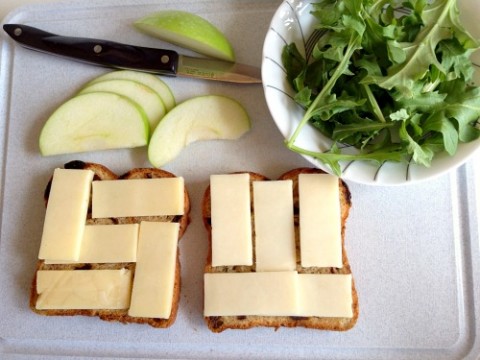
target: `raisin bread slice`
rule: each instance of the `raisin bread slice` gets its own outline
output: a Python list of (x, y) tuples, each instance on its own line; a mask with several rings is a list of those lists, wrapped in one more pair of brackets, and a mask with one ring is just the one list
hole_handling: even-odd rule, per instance
[[(35, 307), (38, 297), (36, 282), (38, 270), (110, 270), (127, 269), (135, 272), (135, 263), (115, 263), (111, 264), (99, 263), (53, 264), (47, 264), (42, 260), (38, 261), (31, 288), (30, 307), (36, 314), (51, 316), (72, 316), (76, 315), (95, 316), (107, 321), (117, 321), (123, 323), (136, 323), (147, 324), (156, 328), (164, 328), (169, 327), (175, 322), (179, 305), (181, 280), (180, 273), (180, 255), (177, 248), (174, 288), (171, 313), (169, 319), (137, 317), (128, 316), (128, 309), (122, 310), (97, 309), (79, 310), (58, 309), (52, 310), (40, 310)], [(94, 172), (94, 180), (141, 179), (175, 177), (172, 173), (160, 169), (150, 168), (139, 168), (133, 169), (122, 175), (118, 176), (106, 167), (100, 164), (78, 161), (72, 161), (64, 165), (64, 169), (87, 169)], [(159, 216), (112, 218), (91, 219), (91, 201), (86, 220), (86, 224), (134, 224), (142, 221), (179, 222), (179, 240), (183, 235), (189, 223), (190, 202), (188, 193), (185, 187), (184, 192), (184, 214), (176, 216)], [(44, 193), (45, 204), (48, 204), (51, 182), (50, 178)]]
[[(213, 332), (219, 333), (227, 329), (248, 329), (254, 327), (271, 327), (275, 328), (284, 327), (302, 327), (326, 330), (344, 331), (353, 328), (358, 318), (359, 312), (358, 297), (352, 276), (352, 308), (353, 316), (350, 318), (328, 317), (269, 316), (210, 316), (204, 317), (209, 329)], [(299, 209), (298, 176), (303, 173), (324, 173), (320, 170), (315, 168), (297, 168), (280, 175), (279, 180), (293, 180), (294, 218), (297, 253), (297, 273), (330, 274), (352, 274), (345, 248), (345, 228), (351, 205), (351, 194), (346, 184), (339, 178), (341, 213), (342, 258), (343, 268), (325, 267), (313, 267), (303, 268), (300, 264), (299, 253)], [(210, 186), (205, 191), (203, 202), (203, 221), (208, 232), (209, 246), (208, 255), (204, 271), (206, 273), (255, 272), (255, 266), (212, 266), (212, 239)], [(250, 182), (269, 179), (263, 175), (256, 173), (250, 172)], [(253, 193), (252, 184), (249, 190)], [(253, 235), (253, 246), (256, 246)]]

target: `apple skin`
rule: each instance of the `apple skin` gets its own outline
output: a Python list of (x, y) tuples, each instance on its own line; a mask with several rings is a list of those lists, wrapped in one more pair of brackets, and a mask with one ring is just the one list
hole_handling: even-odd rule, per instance
[(212, 24), (203, 18), (197, 15), (188, 12), (175, 10), (166, 10), (151, 14), (134, 22), (137, 29), (160, 39), (180, 46), (197, 52), (204, 55), (235, 63), (235, 55), (231, 44), (222, 32)]
[(112, 71), (104, 74), (94, 79), (85, 86), (87, 87), (93, 84), (101, 81), (112, 80), (129, 80), (138, 82), (151, 88), (155, 91), (162, 100), (164, 104), (167, 111), (170, 111), (176, 104), (174, 96), (169, 86), (162, 80), (158, 76), (149, 73), (131, 70), (120, 70), (116, 71)]
[(113, 93), (101, 92), (93, 92), (73, 97), (64, 103), (55, 110), (43, 126), (39, 139), (40, 153), (45, 156), (111, 149), (140, 147), (147, 145), (149, 136), (149, 126), (147, 117), (141, 108), (127, 98)]
[(165, 105), (159, 95), (151, 88), (143, 84), (136, 81), (121, 79), (109, 79), (111, 80), (95, 81), (82, 89), (79, 93), (80, 94), (95, 92), (111, 92), (126, 97), (141, 107), (147, 116), (151, 131), (154, 129), (166, 113)]
[(208, 95), (191, 98), (181, 103), (166, 114), (153, 133), (148, 148), (148, 158), (152, 165), (158, 168), (173, 160), (189, 144), (196, 141), (217, 139), (230, 140), (237, 139), (250, 130), (251, 126), (249, 115), (241, 104), (235, 100), (225, 96), (215, 95)]

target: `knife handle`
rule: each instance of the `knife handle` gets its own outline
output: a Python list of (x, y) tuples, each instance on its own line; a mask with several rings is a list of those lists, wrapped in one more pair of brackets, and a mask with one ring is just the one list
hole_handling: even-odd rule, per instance
[(172, 76), (176, 75), (178, 64), (179, 55), (174, 51), (163, 49), (150, 48), (123, 44), (111, 41), (89, 38), (72, 37), (56, 35), (30, 26), (15, 24), (8, 24), (8, 29), (4, 24), (4, 29), (13, 38), (22, 44), (33, 49), (68, 57), (78, 60), (103, 66), (122, 69), (128, 68)]

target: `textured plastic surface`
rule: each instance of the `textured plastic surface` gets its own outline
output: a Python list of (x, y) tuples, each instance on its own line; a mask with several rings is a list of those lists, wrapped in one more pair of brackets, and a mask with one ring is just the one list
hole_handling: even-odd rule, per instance
[[(203, 268), (207, 250), (207, 234), (201, 220), (201, 202), (210, 174), (244, 170), (257, 171), (273, 178), (292, 168), (310, 165), (303, 158), (285, 149), (282, 137), (269, 115), (261, 85), (233, 85), (187, 79), (163, 78), (171, 87), (178, 102), (201, 94), (225, 94), (242, 101), (252, 118), (253, 129), (238, 141), (212, 141), (192, 144), (164, 169), (185, 177), (192, 199), (192, 222), (180, 244), (183, 283), (178, 317), (174, 326), (166, 330), (131, 324), (110, 323), (87, 317), (41, 317), (28, 309), (29, 290), (38, 251), (44, 213), (43, 190), (54, 168), (72, 159), (100, 162), (120, 173), (133, 167), (147, 166), (146, 149), (142, 149), (42, 158), (38, 151), (38, 136), (44, 120), (63, 101), (75, 93), (86, 82), (108, 70), (19, 48), (2, 35), (0, 71), (0, 112), (2, 203), (0, 253), (0, 359), (51, 359), (54, 355), (72, 358), (251, 358), (284, 359), (299, 358), (352, 359), (477, 359), (480, 354), (480, 264), (478, 210), (478, 196), (474, 189), (479, 176), (474, 172), (473, 161), (478, 161), (478, 156), (457, 171), (426, 182), (403, 187), (372, 187), (350, 183), (353, 206), (347, 225), (346, 244), (359, 295), (360, 315), (358, 323), (352, 330), (342, 333), (299, 329), (256, 329), (215, 334), (209, 332), (203, 320)], [(270, 20), (280, 1), (128, 1), (98, 0), (23, 7), (10, 14), (4, 21), (23, 23), (66, 35), (96, 37), (141, 45), (176, 48), (135, 31), (131, 25), (132, 21), (146, 14), (160, 9), (175, 8), (194, 12), (217, 24), (232, 42), (240, 62), (260, 66), (262, 45)]]

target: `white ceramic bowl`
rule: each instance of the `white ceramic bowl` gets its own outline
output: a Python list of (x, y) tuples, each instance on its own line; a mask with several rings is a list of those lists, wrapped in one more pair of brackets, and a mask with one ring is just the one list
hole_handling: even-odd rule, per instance
[[(262, 78), (266, 100), (271, 114), (278, 128), (286, 139), (290, 138), (304, 113), (303, 109), (293, 101), (293, 97), (295, 93), (286, 80), (286, 73), (283, 67), (281, 57), (282, 50), (285, 45), (295, 42), (299, 50), (305, 54), (305, 43), (312, 31), (316, 20), (310, 13), (312, 0), (285, 0), (275, 12), (265, 39), (263, 50), (262, 69)], [(346, 162), (341, 163), (343, 179), (359, 183), (375, 185), (400, 185), (433, 178), (462, 165), (480, 149), (480, 140), (472, 142), (459, 144), (457, 152), (453, 157), (445, 153), (437, 154), (429, 168), (411, 163), (386, 162), (381, 165), (371, 162), (362, 161)], [(312, 127), (309, 123), (302, 130), (294, 144), (300, 147), (312, 151), (327, 151), (333, 142)], [(480, 25), (473, 14), (480, 14), (480, 0), (459, 0), (459, 7), (462, 20), (465, 26), (473, 36), (480, 38)], [(315, 166), (330, 173), (330, 169), (321, 162), (309, 156), (303, 156)], [(479, 64), (475, 76), (475, 81), (480, 84), (480, 52), (473, 55), (474, 63)]]

